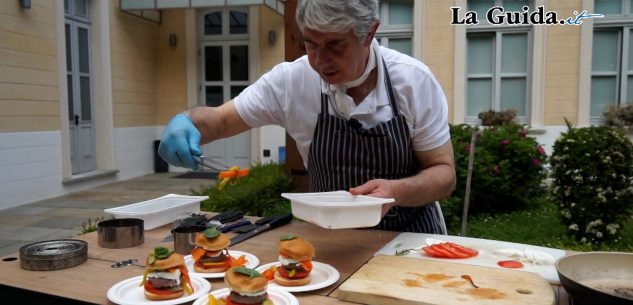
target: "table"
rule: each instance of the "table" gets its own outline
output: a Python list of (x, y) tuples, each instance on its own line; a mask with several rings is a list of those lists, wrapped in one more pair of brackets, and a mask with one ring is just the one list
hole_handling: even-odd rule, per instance
[[(97, 231), (76, 237), (88, 242), (88, 259), (85, 263), (71, 268), (53, 271), (29, 271), (21, 269), (19, 260), (14, 259), (18, 254), (2, 257), (0, 277), (0, 294), (8, 304), (101, 304), (113, 304), (106, 298), (107, 290), (120, 281), (143, 274), (145, 257), (158, 245), (173, 248), (173, 242), (161, 242), (169, 233), (169, 224), (161, 227), (144, 232), (145, 243), (136, 247), (120, 249), (99, 248)], [(316, 250), (316, 256), (314, 260), (332, 265), (340, 272), (340, 279), (333, 285), (318, 290), (294, 294), (302, 305), (325, 305), (354, 304), (337, 299), (337, 287), (368, 261), (373, 254), (398, 235), (398, 232), (362, 229), (327, 230), (305, 222), (293, 220), (290, 224), (262, 233), (229, 249), (250, 252), (257, 256), (262, 264), (277, 261), (278, 257), (277, 246), (280, 236), (288, 234), (302, 235), (313, 244)], [(567, 295), (562, 287), (553, 286), (559, 304), (570, 304)], [(112, 264), (129, 259), (137, 259), (138, 263), (119, 268), (111, 268)], [(213, 290), (226, 287), (222, 279), (210, 279)], [(4, 296), (11, 296), (8, 301)]]

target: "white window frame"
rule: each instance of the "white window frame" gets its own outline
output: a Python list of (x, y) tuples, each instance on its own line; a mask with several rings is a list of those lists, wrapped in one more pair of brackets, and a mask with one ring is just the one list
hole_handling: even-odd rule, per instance
[[(253, 51), (251, 50), (250, 33), (253, 29), (251, 13), (248, 7), (218, 7), (216, 8), (206, 9), (200, 12), (197, 25), (200, 30), (200, 50), (199, 54), (204, 54), (204, 47), (211, 46), (220, 46), (222, 49), (223, 63), (222, 61), (223, 69), (222, 81), (206, 81), (204, 77), (205, 59), (201, 56), (200, 61), (201, 63), (198, 76), (199, 80), (199, 105), (206, 105), (206, 86), (222, 86), (223, 96), (223, 103), (231, 99), (231, 86), (247, 86), (251, 84), (251, 77), (253, 74), (253, 66), (252, 61)], [(248, 75), (248, 79), (244, 81), (230, 81), (230, 60), (230, 46), (243, 46), (248, 48), (248, 61), (249, 68)], [(242, 34), (230, 34), (229, 15), (230, 11), (240, 11), (246, 13), (248, 17), (248, 25), (247, 32)], [(205, 35), (204, 30), (204, 15), (217, 11), (222, 11), (222, 33), (217, 35)]]
[[(501, 111), (507, 109), (501, 109), (501, 78), (524, 78), (526, 81), (526, 93), (525, 100), (527, 104), (525, 110), (526, 115), (522, 116), (518, 116), (514, 119), (520, 123), (528, 123), (531, 110), (531, 81), (532, 45), (532, 32), (524, 27), (506, 27), (501, 29), (497, 28), (495, 31), (491, 31), (486, 28), (480, 28), (469, 30), (467, 34), (476, 33), (494, 33), (493, 47), (494, 57), (493, 70), (492, 75), (483, 75), (469, 74), (466, 70), (466, 88), (469, 79), (487, 79), (492, 78), (492, 94), (491, 109), (495, 111)], [(527, 34), (527, 41), (528, 49), (526, 61), (527, 65), (525, 73), (509, 73), (503, 74), (501, 70), (502, 38), (505, 34), (510, 34), (512, 33), (523, 33)], [(466, 96), (465, 110), (466, 109), (464, 121), (469, 124), (480, 124), (481, 122), (477, 115), (469, 116), (467, 112), (468, 106), (468, 96)]]
[[(593, 48), (593, 34), (596, 30), (611, 29), (616, 29), (619, 31), (618, 42), (618, 53), (616, 79), (615, 95), (617, 99), (613, 105), (623, 105), (628, 103), (624, 98), (627, 94), (628, 76), (633, 76), (633, 71), (628, 71), (628, 56), (629, 40), (633, 38), (630, 34), (633, 29), (633, 14), (630, 13), (631, 0), (622, 0), (622, 6), (621, 7), (623, 14), (610, 14), (606, 15), (602, 18), (593, 19), (593, 28), (591, 32), (591, 45), (588, 46), (591, 51)], [(603, 115), (595, 116), (591, 114), (591, 102), (590, 94), (587, 98), (588, 102), (586, 111), (588, 118), (588, 123), (595, 125), (603, 125), (607, 122)], [(605, 72), (594, 72), (591, 66), (593, 55), (593, 51), (589, 57), (590, 76), (588, 81), (591, 86), (593, 76), (613, 76), (613, 73)], [(629, 97), (630, 101), (633, 97)]]
[[(380, 14), (379, 18), (381, 23), (376, 33), (376, 38), (382, 46), (389, 47), (389, 38), (409, 38), (411, 41), (411, 51), (410, 56), (413, 56), (415, 47), (414, 38), (414, 24), (390, 24), (389, 19), (389, 13), (390, 1), (380, 1)], [(415, 1), (410, 1), (412, 12), (412, 23), (415, 19), (414, 6), (416, 5)]]
[[(532, 46), (530, 51), (532, 60), (530, 64), (531, 72), (530, 78), (531, 86), (528, 90), (531, 98), (528, 102), (530, 103), (528, 119), (533, 129), (540, 128), (543, 126), (544, 116), (544, 86), (545, 64), (545, 52), (546, 30), (543, 26), (532, 27)], [(467, 36), (467, 32), (473, 26), (461, 25), (454, 25), (455, 31), (454, 43), (455, 47), (454, 74), (453, 101), (453, 117), (452, 121), (454, 124), (465, 123), (466, 111), (466, 78), (467, 52), (466, 48)], [(461, 13), (461, 19), (467, 10), (467, 0), (455, 0), (454, 6), (462, 8)], [(542, 6), (546, 8), (547, 0), (534, 0), (531, 4), (535, 7)], [(483, 30), (491, 26), (482, 24), (477, 27)]]

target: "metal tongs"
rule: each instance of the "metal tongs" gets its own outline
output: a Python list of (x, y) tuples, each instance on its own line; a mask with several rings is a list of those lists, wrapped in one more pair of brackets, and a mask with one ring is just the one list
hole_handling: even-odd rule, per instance
[(210, 158), (200, 155), (201, 156), (194, 156), (194, 158), (198, 163), (200, 167), (202, 167), (213, 170), (214, 171), (221, 172), (230, 169), (230, 167), (229, 166), (222, 163), (214, 160)]

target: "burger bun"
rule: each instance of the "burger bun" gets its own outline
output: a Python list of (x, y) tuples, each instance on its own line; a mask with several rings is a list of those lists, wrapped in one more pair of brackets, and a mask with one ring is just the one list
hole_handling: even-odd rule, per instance
[(198, 265), (199, 264), (194, 264), (194, 271), (198, 273), (219, 273), (224, 272), (228, 269), (227, 268), (226, 266), (213, 268), (203, 268)]
[(281, 276), (279, 272), (275, 272), (274, 279), (276, 283), (282, 286), (302, 286), (308, 284), (311, 280), (311, 276), (309, 275), (303, 278), (297, 279), (288, 279)]
[(168, 300), (175, 299), (180, 297), (185, 293), (182, 289), (169, 294), (157, 294), (149, 292), (146, 290), (144, 290), (145, 297), (149, 300), (157, 301), (158, 300)]
[(237, 272), (232, 268), (225, 273), (224, 280), (228, 287), (232, 290), (239, 293), (254, 293), (262, 291), (267, 289), (268, 282), (264, 276), (259, 276), (251, 278), (247, 275)]
[(221, 233), (217, 237), (213, 238), (206, 238), (203, 232), (196, 235), (196, 245), (208, 251), (217, 251), (222, 250), (226, 248), (230, 245), (230, 239), (226, 235)]
[(184, 266), (185, 264), (184, 256), (178, 253), (173, 253), (165, 259), (157, 259), (151, 264), (150, 261), (151, 256), (148, 256), (146, 260), (146, 265), (148, 269), (166, 269), (179, 266)]
[(315, 250), (312, 244), (311, 245), (308, 241), (301, 237), (297, 237), (292, 239), (286, 240), (280, 240), (279, 245), (279, 252), (293, 259), (301, 261), (311, 260), (315, 255)]

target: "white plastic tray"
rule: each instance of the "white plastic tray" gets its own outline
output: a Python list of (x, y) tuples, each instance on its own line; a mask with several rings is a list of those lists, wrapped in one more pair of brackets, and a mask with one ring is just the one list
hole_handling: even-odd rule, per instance
[(386, 203), (394, 202), (394, 198), (382, 198), (360, 195), (355, 196), (346, 191), (336, 191), (332, 192), (308, 193), (283, 193), (282, 197), (291, 200), (291, 208), (294, 216), (315, 224), (321, 227), (331, 229), (370, 227), (376, 225), (380, 222), (382, 209), (382, 205)]
[(164, 196), (150, 200), (104, 210), (104, 212), (111, 214), (116, 218), (138, 218), (144, 220), (144, 229), (149, 230), (174, 221), (180, 215), (184, 213), (196, 213), (200, 212), (200, 202), (209, 198), (206, 196), (190, 196), (174, 194), (169, 194)]

